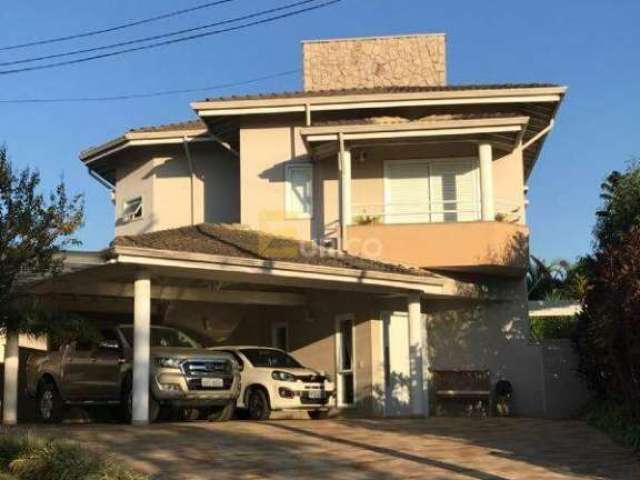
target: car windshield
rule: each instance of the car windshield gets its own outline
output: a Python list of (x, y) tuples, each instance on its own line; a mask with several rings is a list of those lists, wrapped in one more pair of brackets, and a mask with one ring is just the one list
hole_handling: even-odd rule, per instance
[[(187, 335), (177, 329), (165, 327), (151, 327), (150, 344), (151, 347), (167, 347), (190, 348), (201, 348), (201, 345)], [(133, 326), (122, 326), (120, 329), (128, 344), (133, 347)]]
[(302, 366), (290, 355), (283, 351), (273, 349), (247, 348), (240, 351), (244, 354), (254, 367), (259, 367), (293, 368), (302, 368)]

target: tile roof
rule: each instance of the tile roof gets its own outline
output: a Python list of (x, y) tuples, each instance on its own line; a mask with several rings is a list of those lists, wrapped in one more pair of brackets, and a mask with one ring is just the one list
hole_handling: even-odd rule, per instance
[(164, 124), (157, 125), (153, 126), (148, 126), (130, 129), (129, 132), (136, 133), (157, 132), (161, 132), (179, 130), (190, 130), (205, 129), (207, 128), (205, 124), (202, 120), (198, 119), (194, 119), (186, 121)]
[(361, 94), (411, 93), (451, 91), (480, 90), (518, 89), (527, 88), (536, 88), (559, 87), (557, 84), (545, 83), (508, 83), (506, 84), (481, 84), (459, 85), (435, 86), (395, 86), (368, 88), (360, 88), (329, 90), (307, 91), (302, 90), (279, 92), (224, 96), (207, 98), (201, 101), (209, 102), (240, 100), (255, 100), (308, 97), (316, 97)]
[(114, 247), (132, 247), (216, 255), (274, 261), (283, 261), (311, 265), (412, 275), (427, 277), (434, 274), (422, 269), (388, 263), (346, 254), (337, 250), (320, 247), (308, 241), (302, 241), (248, 229), (239, 225), (202, 224), (165, 230), (131, 236), (118, 236), (111, 242)]

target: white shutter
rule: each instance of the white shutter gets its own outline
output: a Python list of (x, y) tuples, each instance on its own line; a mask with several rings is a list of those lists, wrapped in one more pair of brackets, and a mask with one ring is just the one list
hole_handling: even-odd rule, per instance
[(429, 203), (428, 163), (423, 161), (390, 161), (385, 164), (385, 223), (420, 223), (429, 221), (428, 207)]
[(313, 199), (312, 195), (313, 191), (313, 169), (311, 164), (292, 164), (286, 166), (286, 179), (285, 205), (287, 218), (308, 218), (312, 217)]
[(477, 196), (477, 182), (476, 161), (469, 159), (448, 159), (444, 160), (434, 160), (430, 162), (430, 177), (432, 222), (465, 221), (477, 220), (479, 216)]

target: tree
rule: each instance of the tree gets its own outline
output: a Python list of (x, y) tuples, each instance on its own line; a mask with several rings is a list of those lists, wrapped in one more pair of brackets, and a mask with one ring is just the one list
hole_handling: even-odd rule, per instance
[[(38, 192), (41, 180), (39, 172), (26, 168), (18, 172), (14, 171), (5, 147), (0, 147), (0, 331), (8, 336), (5, 357), (5, 407), (15, 401), (18, 339), (18, 333), (42, 333), (43, 322), (39, 321), (41, 314), (37, 301), (21, 285), (26, 273), (42, 276), (53, 275), (59, 272), (62, 265), (61, 252), (66, 247), (80, 244), (74, 233), (82, 225), (84, 205), (82, 195), (69, 196), (62, 180), (48, 196)], [(15, 419), (6, 419), (7, 408), (5, 408), (5, 422), (12, 423)]]
[(584, 260), (580, 258), (573, 264), (565, 260), (558, 260), (548, 263), (543, 260), (531, 255), (526, 280), (529, 300), (580, 300), (584, 295), (585, 283)]
[(580, 358), (579, 369), (591, 389), (602, 399), (612, 401), (629, 409), (636, 419), (640, 421), (640, 165), (633, 161), (624, 173), (612, 172), (602, 186), (602, 208), (597, 213), (597, 221), (594, 230), (594, 253), (584, 260), (587, 283), (582, 312), (579, 316), (576, 338), (576, 345)]

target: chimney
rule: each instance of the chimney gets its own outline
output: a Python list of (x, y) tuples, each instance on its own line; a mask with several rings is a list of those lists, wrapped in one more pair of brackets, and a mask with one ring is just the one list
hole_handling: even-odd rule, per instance
[(309, 91), (400, 86), (446, 86), (446, 34), (416, 34), (410, 35), (308, 41), (303, 41), (304, 90)]

